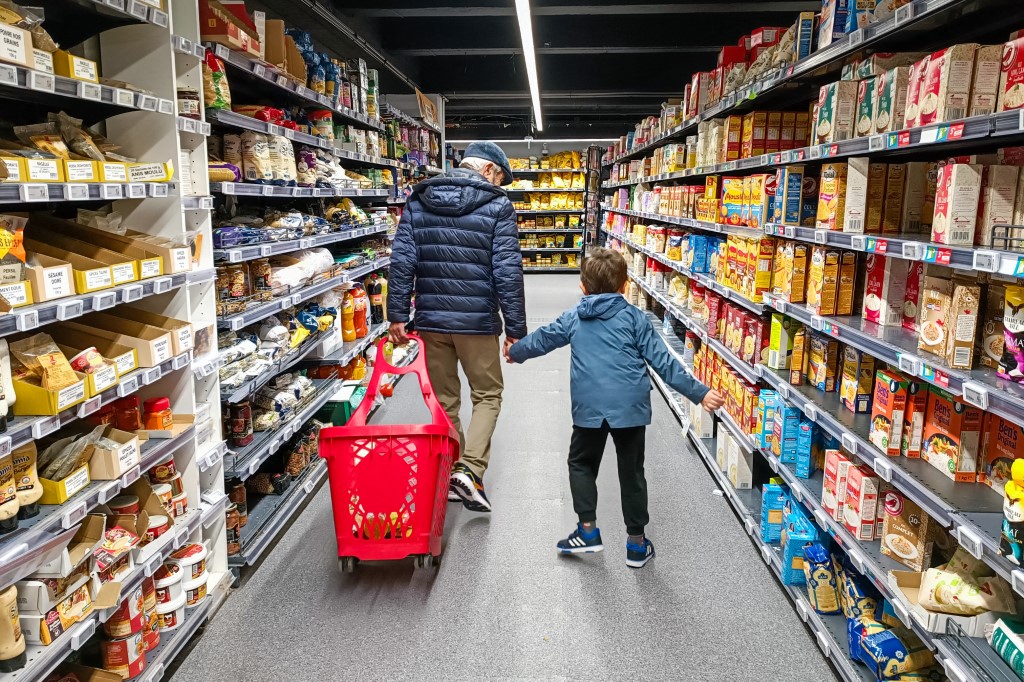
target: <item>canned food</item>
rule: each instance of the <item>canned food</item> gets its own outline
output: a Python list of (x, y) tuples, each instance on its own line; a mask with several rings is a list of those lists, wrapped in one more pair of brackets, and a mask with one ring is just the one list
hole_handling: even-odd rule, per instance
[(147, 577), (142, 581), (143, 601), (144, 610), (147, 612), (153, 611), (157, 605), (155, 586), (155, 582), (153, 577)]
[(104, 630), (109, 637), (116, 638), (124, 638), (142, 631), (143, 626), (144, 610), (144, 601), (143, 592), (141, 585), (125, 598), (103, 625)]
[(154, 483), (166, 483), (177, 474), (174, 457), (170, 457), (166, 461), (159, 463), (149, 471), (149, 475)]

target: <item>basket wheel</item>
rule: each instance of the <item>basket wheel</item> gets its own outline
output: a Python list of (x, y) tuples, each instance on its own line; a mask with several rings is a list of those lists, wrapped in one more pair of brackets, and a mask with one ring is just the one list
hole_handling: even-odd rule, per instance
[(338, 562), (340, 573), (347, 574), (353, 573), (358, 562), (358, 559), (354, 557), (339, 557)]
[(435, 557), (429, 554), (418, 555), (414, 558), (415, 566), (418, 569), (435, 568), (439, 566), (440, 561), (440, 557)]

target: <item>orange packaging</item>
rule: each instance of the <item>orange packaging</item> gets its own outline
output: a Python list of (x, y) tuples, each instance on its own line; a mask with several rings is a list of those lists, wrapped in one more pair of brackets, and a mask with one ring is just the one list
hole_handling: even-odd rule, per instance
[(911, 379), (908, 383), (908, 394), (904, 413), (903, 428), (900, 441), (900, 451), (903, 456), (909, 458), (920, 458), (923, 433), (929, 390), (927, 384)]
[(900, 455), (902, 431), (908, 393), (908, 382), (900, 374), (884, 369), (876, 370), (869, 440), (884, 453), (889, 456), (895, 457)]
[(767, 112), (755, 112), (747, 113), (743, 118), (743, 132), (741, 158), (751, 158), (765, 153), (767, 129)]
[(1002, 494), (1006, 483), (1010, 480), (1010, 471), (1014, 460), (1024, 458), (1024, 427), (993, 413), (986, 413), (985, 420), (981, 462), (977, 479)]
[(725, 119), (725, 129), (723, 132), (726, 142), (726, 161), (736, 160), (740, 158), (742, 144), (743, 128), (743, 117), (736, 115), (731, 115)]
[(921, 457), (948, 477), (958, 482), (976, 482), (978, 475), (978, 457), (981, 435), (983, 411), (967, 404), (942, 389), (932, 387), (929, 395), (924, 428)]
[(795, 140), (796, 128), (796, 120), (797, 114), (794, 112), (783, 112), (781, 116), (780, 137), (780, 151), (784, 151), (798, 147)]
[(843, 520), (845, 528), (852, 533), (857, 540), (864, 541), (870, 541), (875, 539), (876, 524), (877, 520), (879, 489), (880, 480), (868, 466), (863, 465), (849, 467), (847, 474), (847, 488), (844, 504)]
[(795, 121), (794, 136), (794, 148), (804, 147), (810, 144), (810, 128), (811, 114), (808, 110), (807, 112), (797, 112)]
[(769, 154), (779, 152), (781, 149), (782, 112), (769, 112), (767, 115), (765, 153)]

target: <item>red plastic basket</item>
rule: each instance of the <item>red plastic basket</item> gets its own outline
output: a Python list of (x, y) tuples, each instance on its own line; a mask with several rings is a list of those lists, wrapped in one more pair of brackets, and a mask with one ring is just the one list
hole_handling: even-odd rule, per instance
[[(327, 462), (340, 565), (343, 571), (351, 571), (357, 560), (395, 560), (416, 556), (418, 565), (430, 565), (440, 556), (451, 468), (459, 453), (459, 437), (434, 393), (425, 365), (425, 345), (419, 337), (409, 334), (419, 347), (417, 357), (406, 367), (396, 367), (384, 361), (384, 339), (378, 343), (375, 366), (365, 396), (347, 425), (322, 429), (319, 435), (319, 453)], [(384, 373), (395, 375), (413, 373), (417, 376), (423, 397), (433, 422), (425, 425), (366, 425), (366, 419), (377, 395), (381, 378)]]

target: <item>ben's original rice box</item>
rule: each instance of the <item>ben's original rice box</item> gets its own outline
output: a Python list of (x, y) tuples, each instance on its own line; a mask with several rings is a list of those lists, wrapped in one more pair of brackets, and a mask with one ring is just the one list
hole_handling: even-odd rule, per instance
[(1009, 481), (1011, 466), (1016, 459), (1024, 458), (1024, 427), (993, 413), (986, 413), (984, 424), (984, 438), (982, 448), (982, 459), (978, 474), (978, 482), (983, 482), (1001, 494), (1007, 481)]
[(886, 369), (878, 369), (875, 375), (875, 386), (871, 414), (872, 418), (869, 436), (869, 440), (888, 456), (899, 456), (902, 430), (908, 390), (908, 382), (900, 375)]
[(929, 392), (927, 385), (917, 380), (909, 380), (908, 385), (908, 392), (904, 414), (903, 429), (901, 434), (900, 451), (903, 456), (909, 458), (921, 458), (921, 447), (925, 417)]
[(980, 443), (983, 411), (963, 402), (944, 390), (932, 387), (928, 400), (922, 444), (922, 458), (953, 480), (960, 482), (976, 482), (978, 470), (978, 451)]

